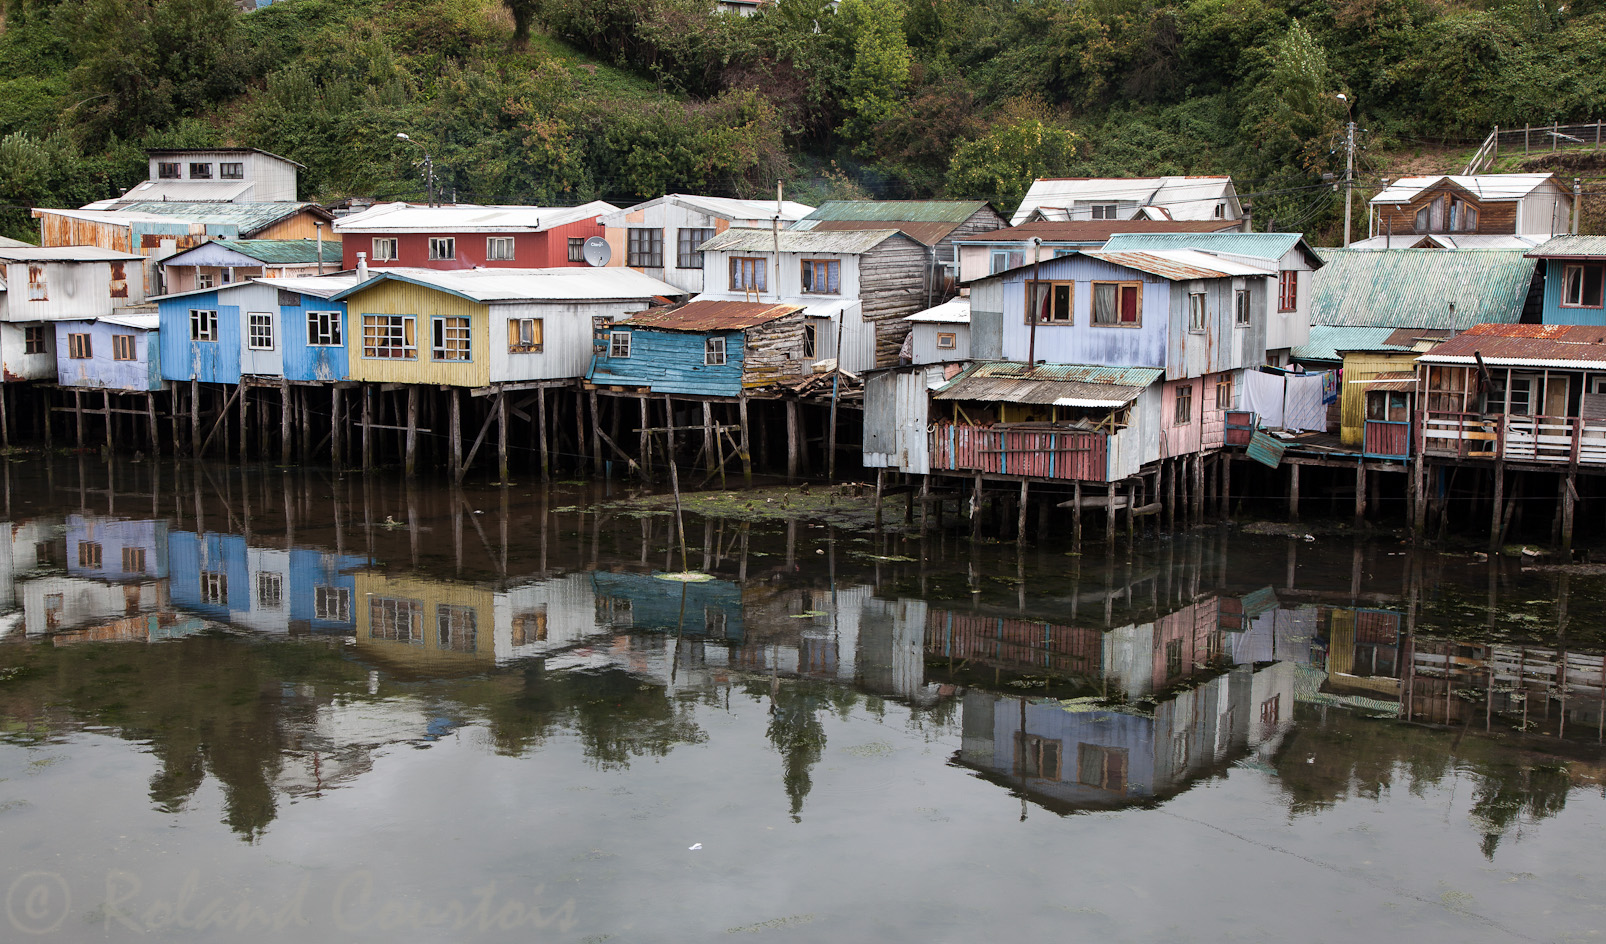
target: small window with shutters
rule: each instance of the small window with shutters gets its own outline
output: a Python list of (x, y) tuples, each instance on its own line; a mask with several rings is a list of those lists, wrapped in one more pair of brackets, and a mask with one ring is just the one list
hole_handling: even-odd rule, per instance
[(508, 348), (510, 353), (530, 353), (542, 351), (543, 341), (543, 319), (526, 318), (524, 319), (510, 319), (508, 323)]

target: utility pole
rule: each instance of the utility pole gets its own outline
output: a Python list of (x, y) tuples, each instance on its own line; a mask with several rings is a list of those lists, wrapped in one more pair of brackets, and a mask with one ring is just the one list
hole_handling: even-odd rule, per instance
[(1336, 98), (1343, 103), (1346, 110), (1345, 141), (1346, 161), (1344, 184), (1345, 189), (1344, 248), (1349, 247), (1351, 240), (1351, 223), (1354, 174), (1355, 135), (1356, 127), (1353, 117), (1350, 100), (1345, 93), (1337, 93)]
[(426, 181), (428, 204), (431, 208), (436, 205), (435, 192), (435, 177), (431, 155), (428, 148), (405, 133), (398, 133), (394, 136), (399, 140), (410, 143), (420, 148), (424, 154), (422, 165)]

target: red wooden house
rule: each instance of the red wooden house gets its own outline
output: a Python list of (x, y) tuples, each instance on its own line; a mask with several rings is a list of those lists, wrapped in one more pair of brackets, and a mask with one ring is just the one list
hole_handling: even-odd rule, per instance
[(543, 268), (586, 265), (581, 249), (587, 238), (605, 234), (597, 218), (618, 208), (598, 201), (574, 207), (448, 205), (431, 207), (405, 203), (381, 204), (335, 222), (334, 230), (342, 239), (344, 269), (356, 269), (358, 253), (365, 253), (370, 268), (397, 266), (443, 269), (465, 269), (478, 267)]

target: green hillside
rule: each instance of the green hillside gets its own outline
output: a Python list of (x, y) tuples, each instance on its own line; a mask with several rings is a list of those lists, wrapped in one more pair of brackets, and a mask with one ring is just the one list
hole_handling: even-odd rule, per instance
[(1606, 97), (1606, 4), (1599, 0), (1455, 0), (842, 0), (782, 0), (750, 18), (714, 12), (707, 0), (289, 0), (245, 14), (225, 0), (5, 0), (0, 69), (0, 233), (29, 234), (28, 205), (76, 205), (117, 193), (145, 176), (144, 148), (230, 144), (260, 147), (305, 163), (304, 197), (421, 198), (417, 150), (394, 138), (399, 130), (430, 144), (448, 196), (479, 202), (631, 201), (669, 191), (768, 195), (779, 178), (800, 201), (847, 195), (984, 197), (1010, 208), (1033, 176), (1232, 172), (1260, 220), (1322, 234), (1339, 226), (1342, 202), (1321, 175), (1342, 170), (1337, 147), (1347, 94), (1365, 131), (1358, 175), (1374, 179), (1426, 153), (1453, 162), (1493, 126), (1596, 118)]

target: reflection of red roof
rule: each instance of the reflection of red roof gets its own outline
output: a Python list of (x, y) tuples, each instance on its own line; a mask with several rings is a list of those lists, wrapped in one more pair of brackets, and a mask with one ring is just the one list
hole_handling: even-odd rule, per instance
[(1606, 363), (1606, 325), (1481, 324), (1477, 325), (1440, 344), (1423, 356), (1423, 360), (1438, 361), (1446, 359), (1470, 360), (1476, 352), (1488, 360), (1543, 362)]
[(776, 303), (698, 300), (675, 309), (654, 309), (642, 312), (621, 323), (639, 327), (692, 332), (724, 330), (740, 330), (764, 324), (803, 310), (802, 306)]
[(1081, 220), (1077, 221), (1039, 221), (956, 238), (956, 242), (1022, 241), (1037, 237), (1049, 242), (1104, 242), (1112, 235), (1126, 233), (1199, 233), (1236, 231), (1241, 224), (1235, 220), (1184, 221), (1161, 220)]

